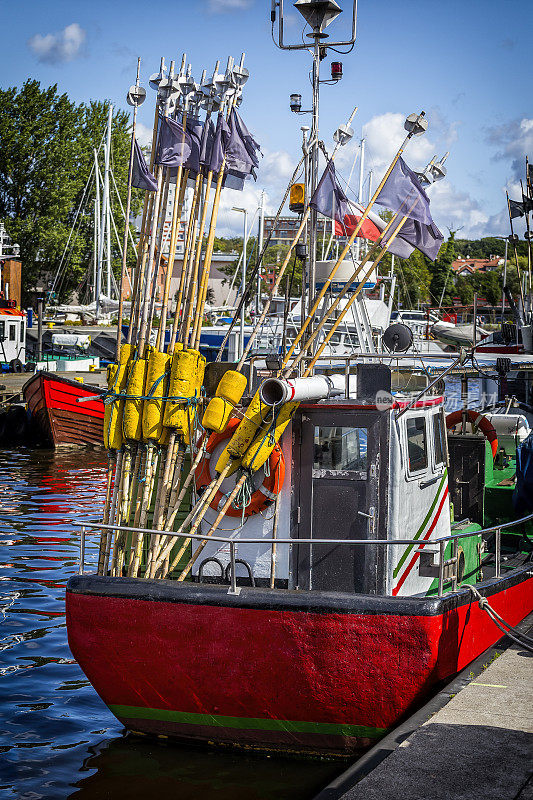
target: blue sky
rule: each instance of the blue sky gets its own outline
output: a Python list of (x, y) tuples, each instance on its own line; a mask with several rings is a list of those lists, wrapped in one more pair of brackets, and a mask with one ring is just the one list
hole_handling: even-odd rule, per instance
[[(441, 229), (464, 227), (460, 235), (506, 234), (504, 189), (517, 198), (517, 179), (523, 175), (523, 156), (533, 157), (532, 61), (531, 57), (532, 3), (528, 0), (478, 0), (439, 2), (435, 0), (359, 0), (358, 38), (350, 55), (333, 55), (344, 63), (344, 79), (336, 86), (323, 86), (321, 98), (321, 133), (325, 141), (357, 104), (359, 109), (353, 124), (357, 137), (366, 136), (366, 164), (378, 178), (402, 137), (402, 119), (412, 111), (425, 109), (429, 120), (429, 133), (414, 142), (404, 156), (414, 168), (449, 149), (448, 178), (431, 189), (434, 216)], [(263, 146), (264, 156), (256, 185), (247, 187), (241, 199), (228, 190), (221, 218), (222, 232), (240, 229), (240, 219), (229, 210), (236, 203), (254, 209), (262, 187), (266, 190), (268, 209), (276, 206), (299, 152), (300, 127), (307, 119), (291, 114), (287, 105), (290, 92), (301, 92), (305, 108), (310, 98), (308, 75), (310, 60), (306, 52), (279, 52), (270, 38), (270, 0), (185, 0), (141, 2), (133, 1), (38, 2), (2, 3), (4, 24), (0, 60), (1, 86), (20, 85), (30, 75), (45, 85), (56, 83), (76, 101), (107, 98), (124, 108), (126, 88), (134, 81), (137, 54), (142, 57), (142, 81), (150, 94), (140, 113), (140, 123), (149, 128), (153, 116), (152, 91), (148, 87), (148, 75), (158, 70), (160, 55), (178, 60), (185, 50), (197, 80), (204, 66), (209, 72), (218, 57), (224, 66), (228, 53), (237, 59), (244, 49), (250, 75), (240, 113)], [(286, 36), (298, 42), (303, 25), (289, 1)], [(349, 174), (357, 147), (355, 141), (342, 151), (338, 163), (345, 176)], [(348, 10), (328, 30), (348, 25)], [(339, 0), (342, 8), (350, 8), (346, 0)], [(329, 72), (329, 56), (322, 68)]]

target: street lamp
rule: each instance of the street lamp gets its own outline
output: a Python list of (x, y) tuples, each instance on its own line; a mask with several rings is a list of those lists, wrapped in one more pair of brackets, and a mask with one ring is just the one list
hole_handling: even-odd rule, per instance
[[(243, 245), (242, 258), (241, 299), (244, 295), (246, 284), (246, 276), (247, 226), (247, 212), (246, 208), (234, 207), (231, 210), (243, 213), (244, 217)], [(239, 358), (241, 358), (244, 352), (244, 333), (245, 311), (245, 302), (242, 305), (240, 316)]]

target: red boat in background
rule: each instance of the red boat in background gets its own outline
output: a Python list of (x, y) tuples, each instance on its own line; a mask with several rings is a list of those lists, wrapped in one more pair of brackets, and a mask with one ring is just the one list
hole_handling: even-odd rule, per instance
[[(34, 425), (43, 441), (53, 447), (60, 445), (103, 445), (103, 430), (104, 406), (101, 395), (105, 392), (97, 387), (89, 387), (77, 381), (62, 377), (50, 372), (39, 372), (35, 373), (23, 387), (23, 395)], [(78, 398), (92, 397), (95, 399), (78, 403)]]

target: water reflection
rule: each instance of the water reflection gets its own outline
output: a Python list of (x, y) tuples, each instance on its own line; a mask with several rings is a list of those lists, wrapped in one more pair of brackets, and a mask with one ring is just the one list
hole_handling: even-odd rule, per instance
[[(104, 450), (60, 452), (0, 449), (0, 795), (25, 800), (79, 798), (86, 800), (149, 798), (167, 793), (183, 799), (222, 798), (260, 800), (309, 798), (341, 769), (337, 764), (303, 762), (197, 750), (128, 736), (91, 687), (68, 649), (64, 613), (64, 589), (69, 576), (76, 572), (79, 543), (76, 522), (83, 516), (99, 517), (103, 503), (107, 460)], [(88, 542), (87, 562), (96, 556), (96, 542)]]

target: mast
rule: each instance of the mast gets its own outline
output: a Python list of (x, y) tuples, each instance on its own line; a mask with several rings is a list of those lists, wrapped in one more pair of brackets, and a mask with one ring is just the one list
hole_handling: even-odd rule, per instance
[(94, 255), (95, 263), (94, 298), (96, 306), (96, 321), (98, 320), (99, 312), (99, 298), (101, 291), (102, 259), (102, 249), (101, 214), (100, 191), (100, 177), (98, 161), (98, 154), (96, 148), (94, 150), (95, 172), (95, 191), (96, 195), (95, 204), (95, 212), (96, 216), (95, 223), (95, 237), (96, 247)]
[[(323, 30), (339, 16), (343, 11), (335, 0), (297, 0), (294, 5), (312, 31), (301, 34), (300, 43), (289, 44), (284, 41), (284, 0), (273, 0), (271, 10), (271, 19), (273, 34), (276, 21), (278, 18), (278, 32), (274, 42), (280, 49), (293, 50), (311, 50), (313, 59), (312, 70), (312, 107), (310, 111), (301, 111), (301, 95), (291, 95), (291, 110), (297, 113), (311, 113), (311, 128), (308, 142), (309, 174), (306, 182), (307, 200), (311, 197), (316, 188), (318, 180), (319, 135), (319, 117), (320, 61), (327, 56), (327, 48), (334, 47), (353, 46), (356, 39), (357, 0), (352, 0), (351, 34), (345, 41), (329, 41), (329, 36)], [(309, 219), (309, 251), (307, 265), (307, 276), (303, 270), (302, 283), (302, 320), (306, 314), (305, 306), (310, 307), (315, 294), (316, 276), (317, 212), (310, 208)], [(332, 82), (338, 81), (342, 75), (342, 66), (337, 63), (334, 71), (332, 63)], [(307, 332), (311, 336), (314, 320), (311, 320)], [(306, 38), (312, 40), (312, 44), (305, 41)], [(308, 288), (306, 293), (306, 276)]]
[[(364, 136), (360, 141), (359, 175), (358, 198), (358, 203), (361, 205), (363, 201), (363, 190), (364, 168), (365, 140)], [(356, 257), (358, 261), (360, 258), (361, 246), (360, 242), (360, 238), (358, 238), (356, 248)]]
[(107, 134), (106, 138), (105, 153), (104, 180), (101, 212), (100, 225), (100, 237), (98, 253), (98, 263), (96, 301), (96, 321), (97, 323), (100, 315), (100, 300), (102, 276), (104, 249), (104, 237), (106, 233), (108, 268), (107, 276), (108, 296), (110, 292), (110, 229), (110, 222), (108, 210), (109, 200), (109, 172), (112, 116), (113, 112), (113, 107), (110, 103), (108, 111)]
[[(262, 253), (264, 234), (264, 191), (262, 189), (259, 209), (258, 230), (257, 254)], [(261, 270), (259, 268), (257, 278), (256, 305), (256, 312), (259, 316), (261, 304)]]

